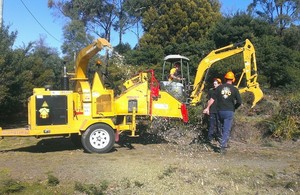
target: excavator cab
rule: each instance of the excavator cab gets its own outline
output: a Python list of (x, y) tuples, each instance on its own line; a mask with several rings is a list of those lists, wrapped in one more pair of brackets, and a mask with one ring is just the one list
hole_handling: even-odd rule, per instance
[[(182, 102), (185, 102), (189, 96), (190, 77), (189, 70), (189, 58), (186, 57), (181, 55), (167, 55), (164, 59), (162, 77), (160, 84), (161, 89), (166, 91), (176, 98)], [(174, 79), (170, 78), (171, 70), (173, 67), (178, 66), (178, 68), (175, 74), (178, 79)]]

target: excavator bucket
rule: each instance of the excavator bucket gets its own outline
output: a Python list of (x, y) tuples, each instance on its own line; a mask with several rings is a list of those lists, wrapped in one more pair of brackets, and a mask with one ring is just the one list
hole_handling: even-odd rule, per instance
[(241, 94), (242, 93), (246, 91), (253, 93), (254, 98), (252, 104), (251, 108), (253, 108), (256, 104), (258, 102), (263, 98), (263, 93), (259, 86), (260, 85), (255, 85), (257, 86), (250, 87), (245, 90), (240, 90)]

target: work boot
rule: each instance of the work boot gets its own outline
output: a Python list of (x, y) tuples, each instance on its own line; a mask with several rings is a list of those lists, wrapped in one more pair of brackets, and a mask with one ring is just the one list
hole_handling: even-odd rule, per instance
[(205, 142), (206, 144), (211, 145), (212, 144), (212, 140), (208, 139), (206, 139)]
[(225, 155), (227, 151), (226, 152), (226, 148), (222, 147), (220, 150), (220, 154)]

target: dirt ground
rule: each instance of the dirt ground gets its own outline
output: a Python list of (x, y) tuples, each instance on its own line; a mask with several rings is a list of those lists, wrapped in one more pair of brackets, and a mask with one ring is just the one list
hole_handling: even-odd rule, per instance
[[(68, 138), (49, 138), (45, 139), (25, 138), (6, 138), (0, 141), (0, 175), (22, 182), (45, 184), (49, 173), (59, 179), (59, 185), (54, 188), (54, 194), (86, 194), (74, 189), (75, 183), (90, 184), (98, 186), (105, 182), (107, 186), (104, 191), (97, 194), (165, 194), (175, 195), (189, 194), (296, 194), (300, 194), (300, 141), (280, 142), (270, 141), (263, 144), (253, 144), (231, 141), (227, 154), (223, 155), (217, 152), (217, 146), (198, 142), (189, 144), (168, 143), (161, 140), (155, 142), (145, 143), (136, 138), (132, 138), (122, 145), (116, 144), (112, 152), (105, 154), (87, 154), (80, 148), (75, 147)], [(39, 191), (30, 194), (44, 194)]]

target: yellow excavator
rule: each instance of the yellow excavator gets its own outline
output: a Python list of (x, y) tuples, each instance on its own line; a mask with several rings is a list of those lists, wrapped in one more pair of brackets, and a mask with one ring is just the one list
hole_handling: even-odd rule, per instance
[(34, 88), (33, 93), (28, 102), (28, 126), (24, 128), (0, 130), (0, 137), (15, 136), (33, 136), (37, 137), (62, 136), (68, 136), (76, 143), (80, 142), (86, 151), (92, 153), (102, 153), (109, 152), (112, 148), (115, 142), (119, 140), (119, 135), (124, 132), (129, 132), (129, 136), (137, 136), (136, 131), (137, 119), (141, 117), (146, 118), (150, 120), (154, 117), (170, 117), (182, 119), (186, 123), (188, 120), (186, 105), (182, 103), (167, 92), (160, 90), (159, 83), (156, 79), (153, 70), (145, 71), (122, 83), (126, 89), (120, 95), (115, 96), (113, 90), (106, 88), (100, 75), (95, 71), (91, 84), (87, 76), (88, 63), (91, 58), (104, 48), (111, 48), (110, 43), (105, 39), (99, 38), (78, 53), (76, 61), (74, 77), (69, 80), (74, 82), (74, 90), (53, 90), (46, 88)]
[[(162, 79), (166, 78), (167, 73), (166, 71), (175, 63), (180, 63), (180, 73), (179, 77), (185, 78), (178, 82), (161, 81), (161, 86), (174, 96), (180, 96), (176, 98), (178, 99), (185, 100), (186, 103), (192, 106), (194, 106), (200, 103), (206, 82), (206, 79), (209, 68), (217, 62), (238, 54), (242, 54), (244, 67), (236, 85), (240, 92), (240, 93), (249, 92), (253, 94), (253, 98), (252, 107), (263, 98), (263, 93), (259, 86), (257, 79), (258, 75), (256, 62), (255, 49), (253, 45), (247, 38), (244, 42), (233, 44), (211, 51), (205, 58), (201, 60), (198, 66), (193, 85), (189, 85), (190, 81), (189, 63), (189, 59), (187, 57), (180, 55), (169, 55), (164, 58), (163, 70)], [(241, 81), (245, 78), (246, 84), (244, 87), (241, 87)]]

